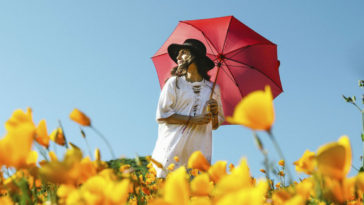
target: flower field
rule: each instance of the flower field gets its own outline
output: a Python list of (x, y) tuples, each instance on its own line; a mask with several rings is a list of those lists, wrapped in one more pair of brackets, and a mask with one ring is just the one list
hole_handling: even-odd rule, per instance
[[(61, 125), (49, 134), (47, 130), (46, 121), (42, 120), (37, 124), (33, 121), (31, 109), (23, 110), (15, 110), (12, 115), (5, 124), (6, 134), (0, 141), (0, 204), (132, 204), (150, 204), (154, 205), (181, 204), (199, 205), (270, 204), (278, 205), (283, 204), (291, 205), (318, 204), (362, 204), (364, 189), (364, 173), (359, 172), (353, 177), (347, 177), (352, 165), (352, 154), (349, 136), (338, 136), (338, 140), (321, 146), (315, 151), (306, 150), (299, 159), (292, 164), (287, 164), (278, 143), (275, 139), (271, 129), (274, 122), (273, 100), (270, 88), (266, 87), (265, 91), (257, 91), (249, 95), (238, 104), (233, 116), (226, 118), (229, 122), (242, 125), (251, 129), (257, 142), (257, 151), (265, 157), (265, 168), (260, 170), (267, 176), (261, 179), (254, 178), (250, 172), (247, 159), (242, 158), (239, 164), (234, 165), (225, 161), (218, 161), (213, 164), (209, 163), (199, 150), (195, 152), (190, 156), (187, 166), (176, 167), (173, 163), (165, 167), (149, 156), (132, 159), (117, 159), (109, 161), (103, 161), (99, 150), (95, 150), (94, 156), (85, 156), (77, 146), (67, 141)], [(256, 132), (258, 130), (267, 131), (281, 158), (275, 168), (269, 166), (268, 156)], [(112, 154), (114, 154), (105, 137), (93, 127), (90, 118), (75, 108), (70, 114), (70, 119), (83, 126), (93, 128), (109, 147)], [(49, 147), (50, 141), (68, 148), (62, 159), (58, 159), (54, 152)], [(287, 166), (293, 166), (297, 172), (307, 174), (307, 178), (294, 181)], [(156, 178), (155, 166), (169, 171), (166, 179)], [(355, 98), (344, 97), (347, 102), (355, 105), (364, 114), (357, 104)], [(364, 82), (360, 81), (360, 86), (364, 88)], [(179, 159), (177, 155), (174, 160), (178, 163)], [(281, 180), (274, 181), (275, 177)]]

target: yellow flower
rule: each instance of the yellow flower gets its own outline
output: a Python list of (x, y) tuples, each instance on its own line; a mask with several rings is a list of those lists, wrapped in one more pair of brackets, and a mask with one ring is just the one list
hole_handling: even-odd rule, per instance
[(310, 196), (314, 196), (315, 192), (314, 191), (314, 182), (313, 178), (307, 178), (305, 179), (296, 185), (296, 190), (297, 194), (301, 195), (304, 199), (308, 200)]
[(331, 201), (337, 202), (341, 204), (345, 202), (346, 201), (354, 200), (355, 198), (355, 189), (356, 179), (355, 177), (349, 178), (344, 178), (340, 180), (335, 179), (335, 178), (324, 176), (324, 182), (323, 191), (325, 198), (329, 199)]
[(39, 123), (37, 128), (36, 129), (36, 135), (35, 139), (38, 143), (46, 148), (50, 147), (49, 146), (50, 137), (49, 136), (47, 132), (46, 122), (45, 120), (41, 120)]
[(166, 168), (171, 171), (174, 170), (175, 166), (175, 165), (176, 164), (172, 163)]
[(13, 205), (14, 203), (9, 196), (1, 196), (0, 199), (0, 204), (5, 205)]
[(4, 138), (0, 139), (0, 166), (3, 165), (10, 167), (20, 168), (26, 165), (26, 161), (28, 156), (31, 152), (32, 143), (35, 135), (35, 127), (32, 118), (30, 109), (25, 113), (21, 110), (16, 110), (11, 117), (6, 123), (5, 125), (7, 132)]
[(218, 198), (224, 195), (225, 194), (230, 193), (243, 189), (247, 188), (252, 187), (251, 178), (251, 177), (247, 163), (246, 159), (244, 157), (241, 161), (240, 165), (234, 168), (230, 175), (226, 175), (219, 180), (215, 187), (215, 194)]
[(57, 196), (58, 196), (60, 200), (59, 202), (63, 204), (65, 204), (65, 201), (70, 194), (71, 193), (77, 189), (72, 185), (62, 185), (58, 188), (57, 192)]
[(177, 162), (179, 162), (179, 157), (178, 156), (174, 156), (174, 160)]
[(260, 169), (260, 172), (265, 173), (267, 172), (263, 169)]
[[(292, 198), (292, 194), (288, 192), (289, 191), (284, 189), (280, 189), (275, 191), (274, 190), (272, 197), (273, 204), (285, 204), (286, 202), (287, 201), (291, 199)], [(280, 182), (279, 184), (278, 182), (279, 186), (277, 187), (277, 184), (276, 187), (277, 188), (281, 187), (280, 186)]]
[(285, 161), (284, 160), (280, 160), (278, 163), (278, 165), (282, 166), (283, 168), (285, 165)]
[(188, 163), (188, 168), (199, 169), (201, 171), (207, 171), (209, 169), (210, 165), (210, 164), (204, 156), (201, 151), (194, 151), (189, 158)]
[(101, 156), (100, 149), (96, 148), (98, 149), (95, 149), (94, 156), (96, 161), (101, 161)]
[(82, 159), (82, 153), (80, 150), (76, 149), (69, 149), (66, 153), (64, 158), (63, 161), (54, 160), (43, 165), (39, 170), (41, 177), (51, 182), (58, 184), (64, 184), (77, 185), (78, 183), (81, 179), (81, 168), (80, 164)]
[(283, 171), (279, 171), (278, 175), (283, 177), (284, 175), (285, 177), (285, 173)]
[(356, 184), (360, 191), (361, 190), (363, 193), (364, 191), (364, 174), (363, 172), (359, 172), (357, 176), (356, 183)]
[(191, 197), (190, 205), (212, 205), (212, 203), (209, 198), (208, 196), (204, 196), (202, 197)]
[(63, 133), (63, 130), (59, 127), (55, 129), (50, 135), (50, 139), (56, 143), (62, 146), (66, 145), (65, 144), (65, 137)]
[(150, 156), (146, 156), (147, 161), (150, 161), (159, 168), (162, 169), (163, 167), (163, 165), (159, 162), (154, 159)]
[(284, 205), (304, 205), (306, 204), (306, 200), (301, 196), (299, 195), (295, 195), (297, 196), (294, 196), (290, 199), (285, 202)]
[(351, 153), (351, 148), (349, 139), (347, 136), (343, 136), (336, 142), (330, 143), (319, 148), (317, 152), (317, 163), (318, 169), (323, 175), (327, 176), (332, 177), (339, 180), (343, 179), (348, 173), (350, 171), (352, 158)]
[(230, 163), (229, 166), (229, 172), (233, 172), (231, 171), (235, 168), (234, 164)]
[(57, 155), (52, 151), (51, 150), (48, 154), (50, 158), (51, 161), (58, 161)]
[(130, 169), (131, 166), (128, 164), (124, 164), (126, 165), (122, 165), (119, 170), (121, 172), (123, 172), (129, 169)]
[(186, 172), (185, 167), (182, 166), (173, 172), (168, 175), (167, 178), (164, 189), (164, 200), (169, 203), (177, 205), (187, 205), (189, 200), (189, 189), (188, 184), (186, 179), (187, 175)]
[(199, 170), (197, 169), (192, 169), (190, 172), (191, 175), (193, 176), (197, 176), (199, 174)]
[(217, 161), (216, 163), (209, 168), (208, 172), (210, 176), (211, 179), (216, 183), (224, 176), (228, 173), (226, 172), (227, 162), (225, 161)]
[(28, 106), (26, 113), (20, 109), (15, 110), (12, 115), (5, 124), (5, 127), (8, 132), (15, 128), (17, 128), (20, 126), (25, 125), (29, 125), (35, 127), (32, 117), (32, 111)]
[(279, 181), (275, 186), (276, 188), (280, 188), (281, 187), (281, 183)]
[(216, 204), (219, 205), (231, 205), (235, 204), (248, 205), (261, 205), (266, 204), (265, 201), (265, 197), (267, 190), (268, 187), (266, 182), (265, 181), (261, 181), (254, 187), (246, 187), (233, 192), (228, 192), (219, 199), (218, 200)]
[(212, 190), (213, 188), (213, 184), (211, 183), (210, 182), (208, 174), (204, 173), (195, 177), (191, 182), (191, 191), (193, 195), (198, 196), (208, 196)]
[(275, 114), (274, 116), (273, 98), (270, 87), (266, 86), (264, 91), (256, 91), (249, 94), (244, 98), (241, 101), (235, 108), (234, 112), (233, 117), (227, 117), (227, 121), (233, 124), (238, 124), (243, 125), (250, 128), (254, 130), (263, 130), (270, 131), (271, 127), (274, 122)]
[(32, 150), (28, 155), (26, 159), (26, 165), (29, 166), (36, 166), (36, 165), (38, 158), (38, 153), (36, 151)]
[(70, 114), (70, 119), (80, 124), (81, 125), (85, 126), (89, 126), (91, 125), (91, 121), (90, 121), (89, 117), (87, 117), (84, 113), (79, 110), (75, 108)]
[(309, 175), (312, 174), (315, 168), (315, 153), (308, 150), (306, 150), (303, 155), (299, 160), (294, 162), (295, 168), (297, 172), (304, 172)]
[(117, 181), (112, 181), (99, 175), (91, 178), (84, 183), (81, 188), (73, 191), (69, 194), (67, 199), (66, 204), (76, 204), (93, 205), (104, 204), (117, 205), (121, 205), (126, 204), (128, 196), (129, 196), (130, 182), (127, 178), (119, 182)]

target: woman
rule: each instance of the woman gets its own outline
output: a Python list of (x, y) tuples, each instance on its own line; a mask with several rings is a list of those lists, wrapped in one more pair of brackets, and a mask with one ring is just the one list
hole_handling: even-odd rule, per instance
[[(168, 48), (169, 56), (179, 65), (171, 70), (171, 77), (167, 80), (161, 92), (156, 113), (156, 119), (159, 124), (158, 131), (158, 138), (152, 156), (152, 158), (161, 163), (165, 168), (161, 169), (154, 165), (157, 172), (157, 177), (165, 177), (167, 173), (166, 168), (169, 164), (174, 163), (176, 167), (186, 165), (189, 157), (194, 151), (200, 150), (211, 164), (212, 144), (212, 129), (217, 129), (224, 120), (219, 87), (216, 84), (212, 100), (210, 97), (213, 83), (209, 81), (210, 76), (206, 73), (216, 65), (206, 55), (206, 48), (203, 43), (195, 39), (188, 39), (182, 44), (171, 44)], [(175, 156), (179, 157), (179, 163), (174, 160)]]

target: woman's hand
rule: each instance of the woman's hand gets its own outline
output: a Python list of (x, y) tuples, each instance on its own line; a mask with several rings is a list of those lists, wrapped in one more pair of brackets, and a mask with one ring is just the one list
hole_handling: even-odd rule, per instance
[(218, 112), (218, 104), (216, 100), (215, 99), (211, 99), (207, 101), (206, 106), (209, 106), (209, 110), (208, 110), (211, 114), (216, 115)]
[(211, 113), (206, 113), (208, 114), (203, 114), (191, 117), (190, 122), (190, 123), (195, 124), (201, 125), (209, 123), (211, 119)]

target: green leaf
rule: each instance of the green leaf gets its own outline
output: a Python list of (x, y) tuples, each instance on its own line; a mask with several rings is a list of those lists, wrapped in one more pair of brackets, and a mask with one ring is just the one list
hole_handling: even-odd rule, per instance
[(364, 133), (361, 133), (361, 136), (363, 142), (364, 140)]
[(353, 102), (353, 99), (351, 97), (347, 97), (343, 95), (342, 96), (345, 100), (346, 102), (351, 103)]
[(359, 80), (359, 85), (360, 87), (364, 87), (364, 80)]

